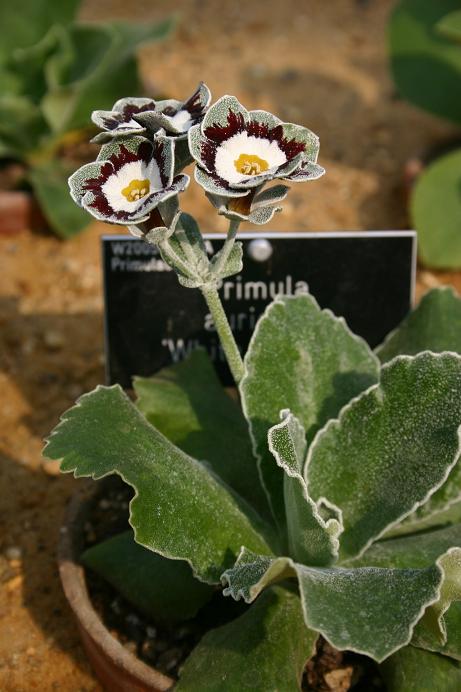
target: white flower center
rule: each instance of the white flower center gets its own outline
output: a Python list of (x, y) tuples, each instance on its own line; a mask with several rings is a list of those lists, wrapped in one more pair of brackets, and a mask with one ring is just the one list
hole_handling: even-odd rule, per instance
[(284, 164), (287, 159), (285, 154), (280, 148), (277, 142), (259, 137), (249, 136), (246, 131), (234, 135), (220, 145), (217, 150), (215, 158), (215, 165), (216, 173), (222, 178), (232, 184), (240, 181), (249, 176), (258, 175)]
[(147, 166), (143, 161), (139, 160), (123, 164), (119, 170), (110, 175), (101, 188), (102, 193), (106, 196), (108, 202), (114, 211), (125, 211), (130, 212), (134, 211), (147, 195), (163, 187), (161, 180), (159, 168), (155, 160), (150, 161)]

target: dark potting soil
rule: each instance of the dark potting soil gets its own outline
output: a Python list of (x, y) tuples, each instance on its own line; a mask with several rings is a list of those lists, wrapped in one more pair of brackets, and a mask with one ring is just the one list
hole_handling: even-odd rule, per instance
[[(245, 604), (224, 597), (218, 592), (196, 617), (179, 625), (175, 623), (170, 626), (147, 618), (124, 598), (108, 583), (90, 570), (86, 570), (87, 586), (95, 609), (110, 632), (127, 649), (149, 665), (177, 680), (181, 667), (192, 650), (207, 631), (239, 616), (247, 608)], [(353, 653), (337, 651), (320, 636), (316, 654), (308, 663), (303, 677), (302, 692), (345, 692), (349, 690), (356, 692), (376, 692), (385, 690), (378, 668), (371, 659)], [(133, 493), (132, 489), (117, 479), (107, 485), (104, 494), (95, 505), (85, 526), (85, 549), (126, 530), (128, 526), (128, 505)]]

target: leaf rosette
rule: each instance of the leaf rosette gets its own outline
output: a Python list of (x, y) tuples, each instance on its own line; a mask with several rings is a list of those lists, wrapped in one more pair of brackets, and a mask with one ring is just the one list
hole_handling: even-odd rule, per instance
[[(241, 394), (250, 435), (245, 437), (245, 420), (238, 406), (224, 393), (204, 352), (197, 352), (190, 360), (166, 369), (153, 378), (137, 378), (138, 410), (117, 387), (96, 389), (67, 413), (49, 440), (46, 455), (62, 461), (62, 470), (97, 478), (116, 472), (135, 489), (130, 518), (138, 542), (164, 559), (185, 562), (201, 582), (224, 586), (224, 594), (251, 604), (244, 614), (208, 633), (186, 662), (177, 689), (198, 690), (211, 666), (211, 689), (220, 689), (219, 680), (237, 688), (242, 678), (252, 680), (252, 690), (269, 690), (275, 675), (290, 682), (286, 689), (298, 689), (306, 660), (311, 656), (319, 633), (337, 648), (363, 653), (385, 664), (385, 674), (417, 656), (429, 676), (439, 663), (428, 652), (442, 653), (455, 663), (461, 660), (461, 644), (458, 633), (461, 620), (461, 529), (457, 515), (422, 532), (411, 521), (423, 507), (431, 517), (460, 502), (461, 356), (449, 350), (407, 355), (424, 337), (428, 346), (450, 349), (459, 336), (451, 329), (431, 337), (431, 325), (451, 324), (447, 314), (459, 311), (459, 297), (435, 290), (378, 352), (384, 356), (392, 343), (394, 357), (382, 367), (365, 342), (351, 333), (346, 324), (307, 296), (277, 299), (260, 319), (246, 355)], [(209, 593), (192, 591), (188, 572), (173, 586), (193, 594), (190, 609), (199, 608)], [(104, 560), (93, 547), (90, 561), (104, 574)], [(116, 561), (112, 555), (106, 578), (116, 581)], [(159, 565), (160, 574), (172, 579), (172, 571)], [(158, 600), (159, 589), (153, 591), (152, 602)], [(233, 641), (230, 658), (226, 642)]]

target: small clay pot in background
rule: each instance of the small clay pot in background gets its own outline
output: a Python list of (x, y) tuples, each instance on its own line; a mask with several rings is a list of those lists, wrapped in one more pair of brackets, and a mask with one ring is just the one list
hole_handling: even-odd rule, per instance
[(20, 190), (0, 190), (0, 235), (14, 235), (21, 232), (26, 229), (33, 230), (43, 230), (47, 225), (39, 206), (31, 192)]
[(89, 482), (71, 499), (61, 531), (58, 549), (59, 572), (65, 595), (75, 616), (84, 648), (91, 665), (99, 681), (108, 692), (165, 692), (173, 687), (174, 680), (147, 665), (126, 649), (109, 632), (92, 606), (86, 585), (84, 569), (79, 563), (79, 558), (84, 546), (84, 526), (93, 507), (103, 492), (104, 483)]

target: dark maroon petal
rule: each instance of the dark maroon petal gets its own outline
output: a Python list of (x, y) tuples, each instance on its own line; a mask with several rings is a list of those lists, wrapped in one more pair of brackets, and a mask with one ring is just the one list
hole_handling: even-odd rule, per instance
[(160, 176), (162, 184), (162, 187), (166, 187), (169, 181), (168, 177), (165, 173), (165, 141), (161, 138), (155, 138), (153, 144), (153, 156), (157, 163), (159, 168)]
[(124, 122), (122, 114), (116, 113), (115, 112), (109, 116), (102, 118), (104, 126), (107, 130), (113, 130), (120, 126)]
[(118, 153), (115, 153), (110, 156), (109, 160), (112, 164), (115, 170), (118, 171), (123, 165), (140, 160), (143, 160), (146, 164), (152, 159), (152, 144), (146, 140), (144, 143), (143, 141), (136, 151), (129, 150), (125, 145), (120, 145)]
[(215, 166), (215, 159), (217, 148), (216, 143), (208, 139), (203, 138), (201, 142), (201, 158), (206, 167), (210, 172), (214, 170)]
[(200, 86), (194, 93), (183, 105), (181, 110), (186, 110), (189, 112), (194, 124), (202, 120), (205, 110), (201, 101), (200, 96)]
[(248, 135), (262, 138), (277, 142), (280, 148), (285, 154), (288, 160), (290, 160), (305, 150), (305, 143), (294, 139), (288, 140), (286, 137), (285, 139), (282, 124), (270, 129), (267, 124), (257, 121), (250, 121), (247, 126)]
[(227, 190), (231, 189), (231, 187), (229, 183), (224, 179), (214, 172), (208, 174), (214, 181), (218, 186), (222, 188)]
[(141, 112), (151, 111), (155, 110), (156, 105), (154, 100), (142, 106), (138, 106), (134, 104), (126, 104), (123, 108), (121, 115), (124, 121), (120, 121), (126, 123), (131, 121), (134, 114), (143, 113)]
[(215, 124), (204, 129), (204, 133), (206, 137), (219, 144), (225, 141), (234, 135), (245, 130), (245, 121), (242, 113), (234, 113), (230, 109), (227, 118), (227, 126), (223, 126)]
[(105, 162), (101, 167), (99, 176), (96, 178), (91, 178), (87, 179), (82, 187), (83, 190), (87, 191), (91, 191), (95, 193), (99, 191), (101, 187), (114, 172), (113, 165), (109, 162)]

